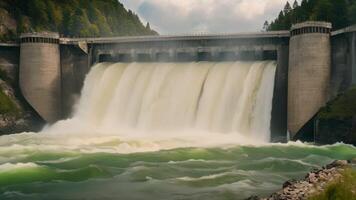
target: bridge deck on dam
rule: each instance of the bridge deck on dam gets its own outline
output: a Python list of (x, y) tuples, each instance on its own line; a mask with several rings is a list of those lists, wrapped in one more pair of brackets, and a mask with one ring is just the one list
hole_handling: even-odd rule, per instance
[(356, 24), (339, 30), (333, 31), (331, 34), (331, 36), (334, 36), (347, 33), (352, 33), (356, 32)]
[[(167, 35), (145, 36), (130, 36), (108, 37), (98, 37), (78, 38), (74, 38), (60, 37), (59, 43), (65, 45), (76, 45), (80, 43), (84, 42), (88, 44), (96, 44), (119, 43), (125, 43), (148, 42), (152, 42), (156, 41), (158, 42), (169, 41), (192, 40), (220, 40), (243, 39), (249, 39), (286, 38), (290, 38), (290, 33), (289, 29), (284, 31), (279, 31), (257, 32), (235, 33), (219, 34), (221, 33), (213, 34), (198, 34), (176, 35)], [(356, 25), (355, 25), (331, 32), (331, 36), (335, 36), (337, 35), (356, 31)], [(20, 46), (19, 41), (13, 42), (6, 42), (0, 43), (0, 47), (15, 47)]]
[(257, 32), (247, 33), (225, 34), (217, 34), (185, 35), (169, 35), (147, 36), (140, 36), (118, 37), (114, 37), (92, 38), (60, 38), (60, 44), (77, 44), (80, 42), (84, 42), (92, 44), (118, 43), (124, 43), (147, 42), (152, 42), (156, 41), (157, 42), (169, 41), (192, 40), (220, 40), (243, 39), (252, 39), (275, 38), (290, 38), (290, 31), (270, 31), (268, 32)]
[(272, 51), (276, 52), (280, 45), (288, 45), (290, 35), (290, 31), (271, 31), (269, 32), (235, 33), (231, 34), (211, 34), (189, 35), (169, 35), (147, 36), (114, 37), (96, 38), (60, 38), (60, 45), (70, 45), (79, 46), (85, 52), (91, 54), (91, 64), (98, 61), (119, 60), (156, 60), (163, 57), (169, 60), (195, 60), (197, 57), (218, 58), (218, 53), (235, 54), (245, 55), (241, 52), (263, 52)]

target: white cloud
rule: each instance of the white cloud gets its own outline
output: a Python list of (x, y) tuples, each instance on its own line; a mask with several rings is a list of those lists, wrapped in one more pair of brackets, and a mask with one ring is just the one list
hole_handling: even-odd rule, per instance
[(282, 9), (286, 2), (286, 0), (120, 0), (126, 7), (137, 13), (143, 21), (148, 21), (154, 29), (163, 34), (175, 34), (186, 33), (207, 32), (212, 33), (221, 32), (225, 33), (230, 32), (259, 31), (261, 28), (265, 20), (271, 20), (278, 15), (278, 12)]

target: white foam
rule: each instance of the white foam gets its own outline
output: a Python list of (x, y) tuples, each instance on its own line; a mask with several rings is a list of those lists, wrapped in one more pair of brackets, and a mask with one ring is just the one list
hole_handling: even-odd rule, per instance
[(81, 96), (72, 118), (60, 121), (46, 128), (39, 134), (25, 133), (14, 136), (0, 137), (0, 146), (19, 144), (11, 149), (21, 149), (28, 148), (35, 150), (40, 148), (54, 151), (58, 149), (67, 151), (128, 153), (146, 151), (154, 151), (184, 147), (229, 147), (237, 144), (248, 145), (262, 145), (269, 142), (274, 76), (276, 63), (272, 61), (261, 61), (257, 62), (216, 62), (168, 63), (103, 63), (93, 66), (86, 78)]
[(3, 172), (13, 170), (20, 169), (33, 168), (40, 167), (37, 164), (33, 163), (29, 162), (31, 163), (18, 163), (14, 164), (10, 163), (1, 164), (0, 167), (0, 172)]

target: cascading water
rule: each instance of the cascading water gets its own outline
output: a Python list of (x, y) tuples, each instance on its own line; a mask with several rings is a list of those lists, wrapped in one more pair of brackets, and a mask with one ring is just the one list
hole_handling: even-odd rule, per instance
[[(268, 142), (270, 137), (270, 122), (276, 63), (272, 61), (262, 61), (260, 62), (203, 62), (181, 63), (101, 63), (94, 66), (86, 78), (84, 88), (73, 118), (65, 122), (67, 127), (80, 121), (82, 127), (102, 133), (113, 132), (134, 132), (138, 134), (154, 134), (158, 132), (166, 134), (182, 134), (178, 132), (188, 132), (195, 135), (195, 132), (235, 134), (256, 140)], [(54, 129), (61, 130), (60, 125)]]
[(335, 159), (351, 159), (356, 157), (356, 147), (342, 144), (320, 147), (299, 143), (277, 144), (269, 144), (271, 109), (276, 64), (272, 60), (261, 62), (238, 62), (152, 63), (103, 63), (93, 66), (86, 78), (83, 90), (72, 117), (47, 127), (39, 133), (22, 133), (0, 137), (0, 199), (24, 199), (28, 200), (47, 199), (96, 199), (159, 200), (206, 199), (210, 200), (231, 199), (245, 199), (252, 195), (267, 196), (279, 189), (285, 180), (301, 178), (313, 168), (329, 163)]

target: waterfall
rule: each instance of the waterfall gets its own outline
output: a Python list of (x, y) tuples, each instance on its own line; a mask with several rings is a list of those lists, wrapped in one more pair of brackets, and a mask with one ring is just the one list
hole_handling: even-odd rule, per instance
[[(262, 141), (268, 142), (270, 138), (270, 125), (276, 63), (272, 61), (258, 61), (254, 62), (202, 62), (180, 63), (101, 63), (94, 65), (86, 78), (80, 99), (76, 106), (72, 118), (66, 121), (68, 127), (85, 127), (90, 131), (116, 133), (130, 131), (142, 134), (152, 134), (157, 131), (167, 134), (176, 134), (183, 131), (198, 132), (226, 134), (236, 134)], [(60, 122), (61, 125), (63, 129), (63, 122)]]

